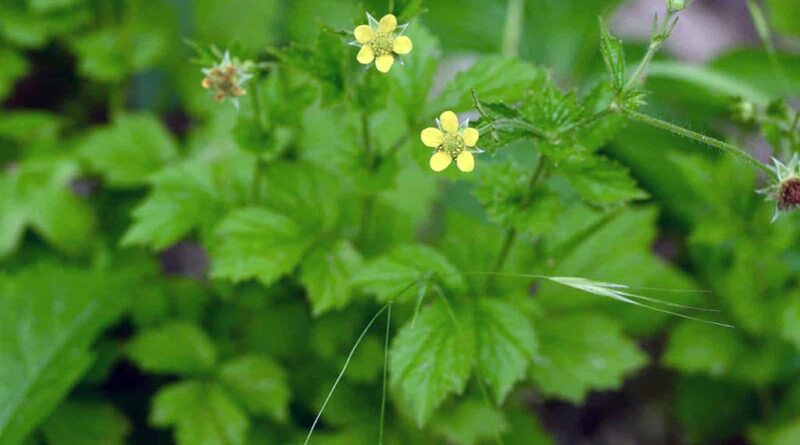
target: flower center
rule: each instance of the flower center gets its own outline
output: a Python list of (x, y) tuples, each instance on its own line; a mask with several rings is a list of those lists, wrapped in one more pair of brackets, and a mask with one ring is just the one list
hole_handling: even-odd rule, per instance
[(376, 57), (387, 55), (391, 54), (393, 50), (393, 44), (394, 38), (393, 33), (379, 32), (374, 35), (374, 37), (370, 40), (369, 45), (371, 46)]
[(455, 158), (463, 151), (465, 147), (462, 134), (458, 132), (444, 132), (444, 140), (442, 144), (442, 150), (450, 154), (451, 157)]
[(225, 67), (213, 67), (204, 81), (204, 87), (215, 90), (220, 97), (226, 95), (239, 96), (244, 95), (245, 91), (239, 86), (238, 77), (238, 69), (234, 66), (229, 66)]
[(800, 206), (800, 178), (795, 177), (785, 180), (781, 185), (778, 194), (778, 208), (781, 210), (785, 210), (794, 209)]

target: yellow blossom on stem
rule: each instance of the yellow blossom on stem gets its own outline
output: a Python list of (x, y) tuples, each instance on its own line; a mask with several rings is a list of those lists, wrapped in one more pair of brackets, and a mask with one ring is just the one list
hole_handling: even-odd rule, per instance
[(203, 74), (206, 76), (201, 83), (202, 87), (213, 92), (215, 100), (220, 102), (229, 97), (236, 108), (240, 107), (238, 98), (246, 94), (246, 90), (241, 86), (249, 80), (252, 76), (244, 66), (232, 61), (229, 52), (226, 51), (221, 62), (209, 68), (202, 69)]
[(463, 172), (472, 172), (475, 165), (474, 154), (482, 152), (476, 145), (480, 135), (477, 129), (468, 127), (468, 119), (459, 124), (457, 115), (451, 111), (444, 111), (437, 121), (437, 127), (431, 127), (424, 129), (421, 133), (421, 140), (425, 146), (436, 149), (429, 161), (432, 170), (439, 172), (445, 169), (455, 160), (458, 168)]
[(398, 56), (410, 53), (413, 47), (411, 39), (403, 34), (408, 24), (398, 25), (396, 17), (391, 14), (386, 15), (378, 21), (369, 14), (367, 14), (369, 24), (356, 27), (353, 32), (356, 41), (350, 43), (360, 48), (357, 57), (358, 62), (365, 65), (375, 64), (377, 70), (383, 73), (389, 72)]

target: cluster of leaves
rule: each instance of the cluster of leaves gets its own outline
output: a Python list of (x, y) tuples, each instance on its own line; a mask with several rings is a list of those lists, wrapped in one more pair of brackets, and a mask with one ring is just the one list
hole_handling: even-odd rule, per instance
[[(450, 2), (429, 2), (430, 14), (421, 19), (422, 1), (397, 1), (397, 16), (408, 21), (415, 50), (386, 76), (358, 66), (346, 33), (326, 25), (310, 30), (303, 4), (325, 9), (327, 2), (289, 2), (286, 30), (279, 29), (279, 3), (239, 0), (222, 9), (212, 0), (196, 2), (197, 39), (241, 39), (240, 57), (263, 60), (239, 111), (215, 103), (199, 88), (200, 71), (176, 67), (178, 13), (167, 3), (151, 9), (136, 1), (8, 0), (0, 17), (0, 98), (29, 70), (23, 51), (63, 46), (77, 58), (77, 71), (88, 83), (85, 93), (108, 102), (108, 119), (90, 126), (85, 114), (7, 111), (0, 121), (0, 257), (8, 270), (0, 276), (0, 443), (122, 443), (132, 434), (146, 440), (168, 429), (179, 444), (300, 443), (320, 405), (328, 403), (313, 443), (372, 443), (378, 435), (384, 367), (389, 364), (385, 443), (479, 443), (498, 439), (509, 444), (554, 443), (526, 407), (530, 390), (545, 398), (580, 403), (593, 391), (614, 390), (650, 360), (634, 339), (660, 332), (672, 320), (666, 315), (621, 305), (550, 282), (498, 273), (588, 277), (652, 289), (710, 287), (741, 330), (733, 331), (687, 322), (672, 330), (662, 362), (679, 373), (677, 410), (689, 433), (703, 439), (739, 433), (725, 429), (755, 414), (735, 411), (703, 424), (696, 411), (737, 396), (745, 407), (753, 396), (775, 393), (792, 375), (798, 339), (800, 300), (783, 298), (796, 268), (789, 247), (797, 235), (791, 225), (764, 226), (764, 205), (750, 194), (758, 178), (734, 160), (674, 154), (630, 130), (618, 110), (641, 107), (645, 93), (628, 71), (621, 42), (600, 25), (590, 59), (604, 60), (610, 75), (589, 76), (581, 88), (565, 92), (546, 69), (516, 58), (482, 55), (438, 89), (437, 73), (446, 72), (442, 48), (455, 49), (486, 40), (451, 30), (458, 19), (492, 20), (482, 1), (457, 9), (470, 17), (442, 17)], [(484, 150), (473, 176), (433, 175), (427, 168), (428, 152), (415, 136), (444, 109), (477, 115)], [(182, 105), (195, 119), (189, 133), (177, 138), (152, 112), (125, 112), (125, 91), (146, 80), (154, 66), (167, 67), (169, 88), (182, 92)], [(693, 280), (650, 249), (658, 233), (659, 210), (620, 160), (633, 167), (669, 214), (689, 226)], [(780, 399), (780, 413), (752, 430), (762, 444), (792, 443), (797, 390)], [(386, 303), (395, 307), (386, 328), (366, 332), (331, 400), (325, 398), (362, 327)], [(556, 62), (546, 48), (523, 40), (521, 55), (551, 62), (557, 76), (569, 65), (583, 72), (599, 71), (575, 54)], [(543, 6), (587, 25), (612, 1), (597, 0), (565, 8), (555, 0)], [(166, 275), (156, 260), (183, 250), (194, 249), (207, 264)], [(338, 27), (362, 22), (363, 12), (351, 4), (328, 11)], [(671, 175), (646, 171), (657, 154), (684, 178), (678, 199)], [(262, 32), (265, 20), (298, 42), (259, 53), (277, 36)], [(772, 116), (763, 120), (766, 133), (782, 141), (797, 132)], [(575, 44), (587, 34), (551, 25), (535, 28)], [(134, 373), (145, 383), (115, 391), (124, 372)], [(657, 294), (673, 303), (692, 304), (696, 294)], [(653, 40), (667, 39), (669, 17)], [(648, 140), (648, 158), (642, 158), (642, 140)]]

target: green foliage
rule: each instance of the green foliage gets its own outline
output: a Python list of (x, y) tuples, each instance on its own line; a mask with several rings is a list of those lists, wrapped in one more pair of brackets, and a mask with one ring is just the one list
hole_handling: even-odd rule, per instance
[(577, 314), (552, 320), (542, 319), (537, 323), (540, 341), (540, 356), (532, 363), (530, 375), (545, 394), (578, 403), (584, 400), (589, 391), (597, 389), (606, 390), (618, 388), (625, 377), (643, 366), (646, 362), (646, 358), (633, 342), (622, 333), (620, 326), (611, 320), (597, 315)]
[(0, 444), (20, 444), (55, 408), (88, 369), (95, 356), (90, 346), (104, 329), (116, 321), (128, 303), (129, 294), (125, 294), (121, 279), (100, 270), (86, 271), (42, 262), (13, 274), (5, 274), (0, 281), (0, 381)]
[[(798, 230), (790, 216), (768, 225), (773, 208), (754, 193), (773, 173), (750, 154), (766, 143), (781, 161), (800, 150), (799, 115), (789, 97), (799, 89), (800, 58), (759, 49), (735, 50), (705, 65), (656, 58), (672, 31), (679, 5), (655, 25), (649, 46), (621, 41), (607, 24), (616, 0), (464, 2), (404, 0), (381, 2), (257, 0), (166, 2), (75, 0), (6, 0), (0, 8), (0, 99), (6, 99), (0, 123), (0, 444), (117, 444), (172, 435), (176, 443), (213, 445), (309, 443), (530, 444), (554, 445), (561, 422), (552, 422), (553, 399), (580, 405), (595, 392), (618, 390), (648, 363), (669, 371), (652, 373), (658, 392), (626, 391), (625, 402), (671, 408), (669, 440), (702, 443), (747, 440), (758, 445), (797, 443), (800, 387), (793, 383), (800, 344)], [(433, 173), (419, 133), (449, 109), (478, 132), (475, 171)], [(379, 19), (390, 11), (398, 17), (414, 50), (397, 58), (388, 75), (357, 63), (353, 29), (366, 22), (366, 10)], [(228, 52), (242, 90), (223, 84), (220, 104), (208, 79)], [(776, 0), (767, 2), (772, 23), (783, 33), (796, 35), (794, 5)], [(729, 329), (617, 302), (621, 296), (702, 320), (736, 324)], [(565, 283), (600, 283), (590, 293)], [(719, 313), (692, 311), (686, 305), (719, 308)], [(199, 55), (191, 64), (182, 36)], [(704, 143), (725, 153), (701, 152)]]

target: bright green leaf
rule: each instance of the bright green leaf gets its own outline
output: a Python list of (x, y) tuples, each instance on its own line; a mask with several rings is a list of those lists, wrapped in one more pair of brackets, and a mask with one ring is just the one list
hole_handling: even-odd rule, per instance
[(181, 374), (194, 374), (208, 371), (216, 364), (217, 352), (213, 343), (197, 325), (184, 322), (172, 322), (161, 327), (147, 329), (142, 331), (127, 344), (127, 355), (142, 369), (150, 373)]
[(161, 123), (151, 115), (125, 115), (118, 117), (112, 125), (95, 131), (83, 144), (80, 149), (81, 156), (90, 164), (93, 169), (99, 172), (112, 187), (127, 188), (144, 185), (152, 175), (177, 156), (177, 150), (174, 140)]
[(265, 208), (253, 207), (234, 211), (221, 223), (217, 233), (219, 241), (211, 253), (212, 259), (212, 277), (225, 278), (235, 281), (256, 278), (264, 284), (269, 285), (290, 272), (298, 265), (313, 240), (309, 239), (293, 220)]
[(530, 372), (531, 377), (543, 394), (577, 403), (582, 402), (591, 390), (610, 390), (619, 388), (626, 377), (646, 364), (646, 356), (639, 350), (634, 342), (624, 335), (620, 326), (611, 320), (602, 316), (586, 314), (578, 314), (551, 318), (547, 317), (541, 319), (536, 323), (540, 341), (540, 355), (533, 363)]
[(277, 421), (286, 421), (288, 414), (288, 406), (290, 395), (286, 373), (275, 361), (263, 356), (242, 356), (222, 364), (218, 373), (220, 384), (250, 412), (254, 414), (266, 415)]
[(312, 251), (303, 263), (300, 278), (301, 283), (307, 288), (308, 297), (312, 304), (314, 314), (318, 315), (333, 309), (342, 309), (347, 305), (352, 297), (350, 279), (353, 273), (357, 271), (362, 261), (361, 257), (357, 250), (348, 241), (339, 241), (329, 246), (321, 246)]
[(514, 384), (525, 377), (530, 363), (536, 355), (538, 348), (536, 333), (532, 324), (525, 314), (508, 302), (492, 299), (482, 299), (477, 302), (475, 313), (475, 330), (477, 338), (477, 365), (481, 375), (489, 384), (498, 403), (502, 403)]
[(156, 395), (150, 413), (150, 423), (157, 427), (175, 427), (175, 439), (179, 445), (244, 445), (249, 422), (248, 418), (242, 410), (218, 384), (195, 381), (185, 381), (164, 387)]
[(465, 401), (460, 402), (438, 414), (431, 424), (431, 429), (445, 437), (448, 443), (463, 445), (472, 445), (486, 442), (503, 434), (509, 427), (502, 411), (481, 400), (469, 399)]
[(475, 339), (473, 329), (462, 320), (458, 323), (454, 320), (448, 307), (443, 302), (437, 302), (422, 310), (413, 328), (410, 321), (403, 327), (394, 339), (390, 354), (390, 377), (392, 387), (405, 405), (409, 407), (417, 424), (422, 426), (430, 419), (433, 413), (449, 395), (462, 393), (468, 380), (475, 357)]

